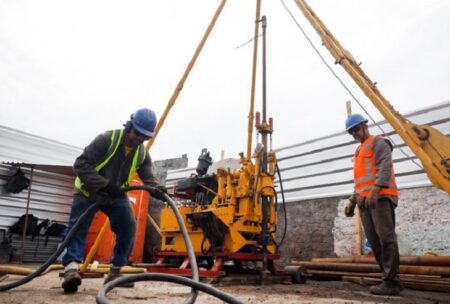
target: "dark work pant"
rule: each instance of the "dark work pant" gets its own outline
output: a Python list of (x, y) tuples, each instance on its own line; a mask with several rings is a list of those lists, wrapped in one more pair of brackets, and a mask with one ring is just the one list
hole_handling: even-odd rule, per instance
[(375, 208), (371, 209), (367, 209), (364, 207), (360, 207), (361, 220), (363, 225), (366, 236), (371, 246), (377, 262), (383, 275), (383, 280), (388, 281), (398, 281), (399, 263), (399, 252), (396, 234), (395, 233), (395, 205), (390, 199), (384, 198), (380, 198), (377, 203)]
[[(73, 262), (82, 263), (84, 255), (87, 234), (92, 221), (96, 212), (100, 210), (107, 215), (110, 221), (112, 231), (115, 233), (116, 241), (114, 252), (111, 262), (114, 266), (124, 266), (127, 262), (133, 246), (136, 230), (136, 222), (129, 198), (125, 197), (114, 200), (108, 204), (101, 205), (98, 209), (92, 210), (87, 219), (83, 222), (74, 238), (70, 241), (67, 247), (67, 251), (63, 258), (63, 266)], [(74, 196), (69, 222), (69, 228), (71, 229), (81, 215), (89, 206), (95, 203), (95, 199), (87, 198), (77, 192)]]

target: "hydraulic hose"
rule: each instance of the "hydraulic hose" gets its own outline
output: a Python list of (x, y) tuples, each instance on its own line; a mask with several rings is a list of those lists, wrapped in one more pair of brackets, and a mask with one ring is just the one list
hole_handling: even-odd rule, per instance
[[(176, 283), (192, 287), (192, 291), (184, 303), (189, 304), (194, 303), (197, 297), (197, 290), (202, 291), (222, 300), (227, 303), (238, 304), (243, 303), (232, 296), (206, 284), (199, 283), (199, 274), (195, 254), (188, 232), (181, 215), (174, 201), (166, 194), (164, 194), (164, 199), (173, 210), (179, 224), (185, 242), (192, 273), (192, 279), (168, 274), (149, 273), (125, 276), (112, 281), (102, 287), (99, 291), (96, 297), (97, 303), (109, 303), (106, 297), (107, 293), (114, 288), (127, 282), (146, 281), (164, 281)], [(88, 207), (84, 213), (80, 216), (59, 247), (49, 258), (45, 263), (38, 268), (32, 273), (14, 282), (0, 286), (0, 292), (6, 291), (13, 288), (20, 286), (32, 280), (36, 277), (43, 273), (53, 264), (77, 232), (80, 226), (85, 220), (86, 216), (91, 212), (91, 210), (98, 207), (99, 203), (95, 203)], [(153, 192), (153, 188), (145, 186), (133, 186), (122, 189), (126, 192), (133, 190), (144, 190), (149, 192)]]
[[(181, 215), (174, 201), (166, 194), (162, 196), (172, 209), (176, 217), (184, 239), (190, 264), (193, 279), (183, 277), (170, 274), (154, 273), (149, 273), (130, 275), (125, 277), (121, 277), (108, 283), (101, 288), (97, 294), (96, 298), (97, 304), (108, 304), (110, 303), (106, 297), (107, 293), (116, 287), (125, 283), (141, 281), (161, 281), (170, 282), (192, 287), (192, 291), (188, 299), (183, 303), (187, 304), (191, 304), (195, 302), (197, 294), (196, 290), (199, 290), (209, 294), (227, 303), (236, 304), (244, 304), (232, 296), (204, 283), (199, 282), (198, 266), (197, 265), (195, 254), (188, 232)], [(134, 186), (124, 189), (125, 191), (136, 190), (144, 190), (152, 192), (152, 188), (145, 186)]]
[[(174, 212), (175, 216), (177, 220), (184, 239), (189, 261), (191, 269), (193, 281), (199, 282), (199, 272), (194, 250), (191, 242), (189, 236), (188, 232), (183, 220), (182, 216), (177, 207), (175, 203), (168, 195), (164, 193), (163, 198), (169, 205)], [(97, 303), (109, 303), (106, 297), (101, 295), (108, 293), (102, 290), (107, 286), (103, 286), (99, 291), (97, 295)], [(191, 304), (195, 302), (197, 295), (196, 289), (192, 288), (191, 292), (189, 296), (185, 301), (184, 304)], [(145, 190), (151, 193), (153, 189), (147, 186), (133, 186), (122, 189), (125, 191), (138, 190)], [(113, 285), (108, 291), (112, 289), (118, 285)], [(113, 281), (109, 283), (113, 283)]]
[(280, 183), (281, 192), (283, 208), (284, 218), (284, 225), (282, 238), (279, 244), (279, 246), (281, 246), (285, 239), (286, 234), (287, 230), (287, 215), (285, 198), (284, 193), (283, 183), (279, 166), (276, 163), (276, 169), (277, 173)]
[(106, 294), (111, 290), (116, 287), (123, 284), (131, 282), (144, 281), (162, 281), (185, 285), (204, 292), (217, 298), (227, 303), (236, 304), (242, 304), (245, 302), (242, 302), (230, 295), (206, 284), (198, 282), (188, 278), (180, 276), (170, 274), (154, 273), (146, 273), (142, 274), (138, 274), (120, 277), (112, 281), (105, 285), (99, 291), (96, 298), (98, 303), (109, 303), (106, 298)]
[(20, 286), (30, 281), (42, 273), (51, 265), (55, 262), (58, 257), (63, 251), (67, 245), (74, 236), (78, 230), (80, 226), (85, 219), (86, 216), (90, 211), (98, 206), (98, 203), (92, 205), (81, 215), (72, 228), (68, 233), (66, 237), (57, 250), (50, 256), (48, 260), (31, 274), (16, 281), (5, 285), (0, 285), (0, 292), (6, 291), (13, 288)]

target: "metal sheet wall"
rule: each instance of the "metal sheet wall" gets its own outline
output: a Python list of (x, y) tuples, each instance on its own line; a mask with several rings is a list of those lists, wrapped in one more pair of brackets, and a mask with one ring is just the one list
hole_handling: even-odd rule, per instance
[(73, 163), (76, 157), (81, 154), (82, 149), (71, 145), (66, 144), (46, 138), (27, 133), (0, 125), (0, 162), (7, 162), (26, 163), (51, 165), (72, 166)]
[[(324, 137), (277, 149), (276, 151), (282, 178), (287, 202), (316, 198), (334, 197), (351, 194), (353, 187), (352, 166), (352, 156), (358, 144), (345, 131)], [(377, 123), (384, 131), (398, 148), (394, 149), (393, 155), (394, 165), (399, 189), (432, 185), (422, 169), (410, 159), (420, 163), (411, 151), (386, 121)], [(450, 101), (442, 104), (405, 115), (411, 121), (418, 124), (429, 124), (449, 137), (450, 131)], [(370, 125), (370, 134), (380, 134), (381, 132), (376, 126)]]
[[(286, 201), (288, 202), (304, 200), (314, 198), (323, 198), (350, 195), (353, 190), (352, 158), (358, 143), (353, 140), (345, 131), (279, 148), (275, 150), (277, 156), (282, 178)], [(377, 123), (398, 147), (394, 149), (393, 156), (394, 164), (398, 185), (400, 189), (432, 185), (422, 169), (414, 163), (411, 158), (420, 164), (418, 160), (385, 120)], [(450, 135), (450, 101), (424, 109), (416, 111), (404, 116), (416, 124), (429, 124), (448, 136)], [(195, 167), (176, 170), (169, 170), (166, 182), (169, 187), (175, 185), (177, 181), (195, 172)], [(370, 124), (370, 133), (375, 134), (383, 133), (376, 127)], [(280, 189), (278, 180), (276, 189)]]
[[(64, 174), (60, 172), (69, 172), (75, 158), (81, 153), (82, 149), (76, 147), (0, 125), (0, 229), (7, 228), (25, 213), (27, 201), (28, 191), (25, 190), (18, 194), (6, 193), (3, 186), (8, 178), (16, 171), (11, 163), (23, 163), (40, 165), (34, 171), (30, 199), (29, 212), (41, 219), (50, 219), (62, 222), (67, 222), (72, 197), (74, 176), (69, 174)], [(29, 179), (30, 176), (30, 168), (22, 165), (22, 170)]]
[[(71, 197), (73, 192), (74, 176), (65, 175), (42, 171), (38, 170), (34, 170), (32, 179), (29, 208), (29, 212), (41, 220), (45, 219), (49, 219), (64, 223), (68, 223), (71, 201)], [(28, 199), (28, 190), (24, 189), (21, 193), (15, 194), (5, 192), (4, 185), (8, 177), (11, 176), (15, 169), (12, 165), (0, 164), (0, 229), (6, 229), (19, 219), (18, 218), (25, 213)], [(29, 179), (30, 177), (30, 168), (22, 168), (22, 170)]]

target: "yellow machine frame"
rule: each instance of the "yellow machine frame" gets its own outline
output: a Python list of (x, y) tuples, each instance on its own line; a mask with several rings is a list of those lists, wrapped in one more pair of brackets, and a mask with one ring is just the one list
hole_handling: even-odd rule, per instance
[[(262, 222), (263, 218), (261, 196), (267, 197), (269, 202), (269, 209), (268, 228), (270, 235), (275, 233), (277, 221), (277, 214), (275, 208), (275, 201), (274, 182), (276, 158), (274, 153), (268, 153), (268, 173), (262, 170), (261, 163), (262, 151), (254, 152), (255, 164), (246, 160), (241, 154), (241, 168), (232, 172), (223, 168), (217, 169), (217, 175), (218, 189), (215, 197), (210, 205), (205, 209), (195, 202), (193, 206), (178, 208), (182, 214), (191, 238), (195, 252), (201, 253), (204, 248), (212, 245), (205, 239), (202, 249), (204, 234), (200, 227), (194, 227), (192, 220), (194, 214), (203, 213), (210, 213), (219, 219), (227, 228), (223, 243), (223, 251), (231, 253), (239, 252), (244, 249), (255, 248), (258, 244), (258, 237), (262, 231)], [(163, 208), (161, 214), (161, 223), (160, 227), (162, 236), (161, 251), (186, 252), (186, 248), (173, 211), (169, 208)], [(267, 252), (272, 253), (277, 252), (274, 243), (267, 245)]]

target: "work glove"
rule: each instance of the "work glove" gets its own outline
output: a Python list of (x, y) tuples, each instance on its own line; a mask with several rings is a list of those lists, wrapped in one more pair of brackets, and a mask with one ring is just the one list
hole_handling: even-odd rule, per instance
[(110, 198), (115, 199), (120, 198), (125, 196), (125, 192), (118, 186), (115, 184), (111, 182), (108, 182), (108, 183), (102, 190), (107, 193)]
[(354, 216), (354, 212), (356, 205), (356, 198), (353, 194), (349, 199), (349, 201), (347, 205), (344, 210), (345, 216), (348, 217), (352, 217)]
[(157, 189), (166, 194), (168, 194), (168, 190), (167, 189), (164, 185), (160, 185), (156, 187)]
[(372, 189), (369, 194), (366, 198), (364, 204), (366, 208), (375, 208), (378, 200), (381, 189), (381, 187), (375, 185)]
[(152, 187), (150, 191), (151, 197), (152, 197), (159, 200), (164, 201), (164, 195), (167, 194), (167, 190), (165, 186), (161, 185), (160, 186), (154, 187)]

